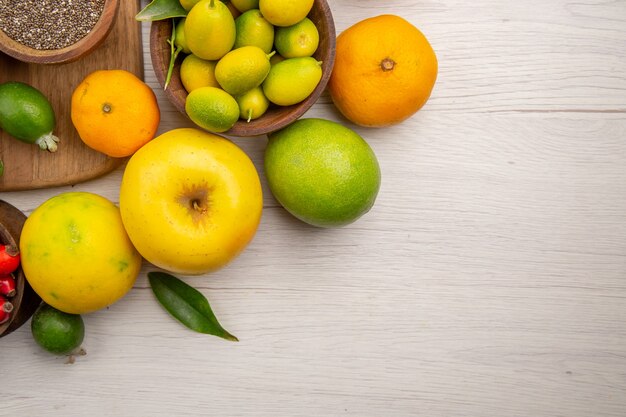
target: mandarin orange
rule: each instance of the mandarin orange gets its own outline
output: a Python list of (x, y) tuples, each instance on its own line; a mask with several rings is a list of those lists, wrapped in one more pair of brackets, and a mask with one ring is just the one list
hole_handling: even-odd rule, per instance
[(155, 94), (150, 87), (135, 75), (125, 70), (99, 70), (89, 74), (74, 90), (71, 101), (71, 119), (82, 141), (88, 146), (111, 157), (125, 157), (131, 155), (155, 136), (160, 120), (160, 112)]
[(380, 127), (395, 124), (407, 119), (421, 108), (429, 98), (435, 83), (438, 71), (438, 63), (434, 50), (422, 32), (403, 18), (393, 15), (380, 15), (359, 22), (345, 30), (337, 37), (335, 62), (328, 86), (332, 100), (341, 113), (349, 120), (361, 126)]

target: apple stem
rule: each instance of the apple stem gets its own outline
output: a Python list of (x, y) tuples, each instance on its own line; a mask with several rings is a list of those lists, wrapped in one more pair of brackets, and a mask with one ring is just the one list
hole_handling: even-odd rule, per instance
[(202, 213), (206, 212), (206, 208), (202, 207), (198, 202), (198, 200), (193, 200), (192, 202), (192, 206), (194, 210)]

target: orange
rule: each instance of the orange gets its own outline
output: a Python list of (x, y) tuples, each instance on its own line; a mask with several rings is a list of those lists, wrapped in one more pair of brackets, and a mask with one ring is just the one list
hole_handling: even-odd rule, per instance
[(155, 136), (160, 120), (160, 113), (156, 97), (151, 88), (135, 75), (125, 70), (99, 70), (89, 74), (74, 90), (71, 100), (71, 119), (82, 141), (88, 146), (111, 157), (125, 157), (131, 155)]
[(380, 15), (359, 22), (345, 30), (337, 37), (335, 62), (328, 85), (331, 97), (335, 105), (347, 119), (359, 125), (374, 127), (388, 126), (403, 121), (419, 110), (428, 100), (437, 78), (438, 64), (435, 52), (426, 38), (417, 28), (403, 18), (393, 15)]

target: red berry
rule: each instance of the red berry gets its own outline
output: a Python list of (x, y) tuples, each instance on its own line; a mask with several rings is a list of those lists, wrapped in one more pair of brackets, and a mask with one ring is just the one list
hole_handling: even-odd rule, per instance
[(15, 271), (18, 267), (20, 262), (20, 258), (19, 251), (16, 246), (8, 245), (0, 245), (0, 274), (4, 275), (9, 274)]
[(13, 297), (16, 292), (16, 286), (14, 278), (10, 275), (4, 275), (0, 277), (0, 294), (9, 297)]
[(10, 314), (13, 309), (13, 305), (7, 300), (4, 297), (0, 296), (0, 324), (4, 323), (5, 322), (10, 318)]

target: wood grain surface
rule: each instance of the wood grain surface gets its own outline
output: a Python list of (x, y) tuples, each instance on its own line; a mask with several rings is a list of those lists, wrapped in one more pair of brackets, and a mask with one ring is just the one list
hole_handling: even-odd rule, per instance
[[(169, 317), (153, 298), (145, 274), (154, 268), (146, 263), (131, 293), (110, 308), (85, 316), (87, 354), (70, 366), (64, 357), (49, 356), (34, 344), (27, 324), (0, 340), (0, 373), (7, 381), (0, 416), (214, 416), (307, 417), (330, 416), (381, 417), (623, 417), (626, 409), (626, 14), (626, 1), (564, 0), (388, 1), (330, 0), (338, 33), (363, 18), (388, 13), (401, 15), (421, 29), (436, 50), (441, 70), (431, 99), (418, 114), (399, 125), (383, 129), (358, 128), (341, 118), (325, 93), (306, 115), (339, 121), (359, 132), (372, 146), (380, 162), (383, 180), (376, 204), (368, 215), (344, 229), (322, 230), (306, 226), (286, 213), (269, 193), (262, 167), (266, 138), (235, 138), (258, 168), (264, 189), (264, 211), (259, 231), (246, 251), (226, 269), (202, 277), (180, 277), (206, 294), (223, 325), (241, 340), (238, 344), (190, 332)], [(93, 191), (118, 203), (122, 165), (108, 175), (70, 187), (0, 193), (1, 198), (28, 213), (52, 195), (71, 190)], [(145, 79), (157, 92), (162, 113), (161, 132), (190, 124), (165, 98), (151, 69), (147, 42), (150, 25), (143, 25)]]
[(39, 89), (50, 100), (56, 116), (56, 128), (54, 132), (60, 139), (58, 151), (54, 153), (41, 150), (36, 146), (18, 141), (4, 132), (0, 132), (0, 158), (4, 163), (4, 175), (0, 177), (0, 191), (22, 190), (73, 184), (94, 178), (112, 171), (122, 163), (122, 159), (109, 157), (90, 148), (82, 142), (71, 121), (70, 113), (71, 95), (79, 83), (92, 71), (103, 69), (124, 69), (143, 77), (143, 55), (141, 49), (141, 25), (133, 19), (139, 8), (139, 0), (123, 0), (119, 8), (116, 21), (106, 40), (89, 54), (74, 62), (50, 65), (25, 63), (0, 53), (0, 82), (11, 81), (25, 82)]

